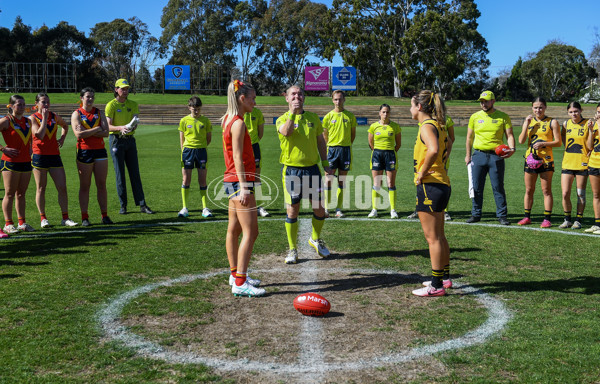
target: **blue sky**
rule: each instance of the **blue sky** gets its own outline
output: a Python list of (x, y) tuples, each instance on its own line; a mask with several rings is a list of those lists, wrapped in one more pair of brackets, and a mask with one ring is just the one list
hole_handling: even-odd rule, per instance
[[(580, 0), (573, 3), (554, 0), (540, 1), (514, 0), (495, 1), (491, 0), (475, 0), (482, 15), (479, 19), (479, 31), (488, 42), (489, 53), (488, 58), (491, 62), (490, 73), (494, 75), (504, 68), (511, 69), (519, 56), (523, 57), (530, 52), (538, 52), (549, 40), (558, 39), (580, 49), (588, 56), (595, 41), (594, 26), (600, 28), (599, 7), (597, 0)], [(148, 25), (152, 34), (157, 37), (161, 35), (160, 18), (167, 0), (106, 0), (88, 5), (70, 0), (56, 0), (33, 2), (11, 0), (0, 2), (0, 26), (11, 28), (17, 15), (21, 16), (26, 24), (36, 29), (45, 24), (51, 27), (63, 20), (68, 22), (87, 34), (92, 26), (99, 22), (110, 21), (116, 18), (127, 18), (137, 16)], [(341, 59), (335, 58), (333, 64), (342, 65)], [(331, 0), (321, 0), (321, 2), (331, 6)]]

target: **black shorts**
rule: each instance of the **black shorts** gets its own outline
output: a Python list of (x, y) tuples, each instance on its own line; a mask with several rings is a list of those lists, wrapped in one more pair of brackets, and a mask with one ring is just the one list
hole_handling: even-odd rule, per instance
[(445, 184), (439, 183), (424, 183), (417, 185), (416, 204), (416, 211), (425, 212), (443, 212), (447, 207), (451, 193), (451, 187)]
[(329, 167), (333, 169), (338, 169), (343, 171), (347, 171), (351, 170), (352, 155), (350, 146), (332, 146), (328, 148), (327, 159), (329, 163)]
[[(240, 185), (239, 182), (224, 182), (223, 185), (228, 198), (229, 199), (231, 199), (237, 196), (238, 196), (241, 191)], [(254, 193), (254, 189), (253, 182), (246, 182), (253, 185), (249, 187), (250, 193)]]
[(588, 169), (588, 175), (591, 176), (600, 176), (600, 168), (596, 168), (590, 167)]
[(32, 166), (31, 162), (12, 162), (1, 160), (0, 161), (0, 171), (9, 171), (23, 173), (31, 172), (32, 170)]
[(588, 176), (588, 171), (587, 169), (583, 170), (575, 170), (563, 169), (561, 173), (561, 174), (565, 174), (579, 176)]
[(60, 155), (49, 155), (33, 154), (31, 163), (33, 168), (47, 170), (51, 168), (63, 168), (63, 164)]
[(77, 149), (77, 153), (76, 160), (81, 163), (88, 164), (92, 164), (96, 161), (101, 160), (108, 160), (107, 152), (105, 148), (100, 149)]
[(524, 164), (524, 172), (532, 174), (540, 174), (546, 172), (554, 172), (554, 161), (546, 163), (545, 162), (538, 168), (537, 169), (533, 169), (529, 168), (526, 162)]
[(316, 165), (308, 167), (301, 167), (285, 166), (284, 164), (282, 171), (282, 176), (284, 187), (284, 200), (286, 204), (297, 204), (304, 198), (312, 201), (316, 201), (320, 200), (320, 194), (322, 190), (321, 177), (321, 173), (318, 166)]
[(206, 148), (190, 148), (184, 147), (182, 152), (181, 159), (182, 168), (187, 169), (192, 169), (196, 168), (201, 169), (206, 169), (207, 157), (207, 152)]
[(380, 170), (392, 171), (396, 170), (396, 166), (397, 158), (395, 150), (382, 150), (376, 149), (372, 151), (371, 164), (371, 170), (381, 171)]
[(252, 145), (255, 161), (255, 166), (256, 168), (260, 168), (261, 162), (261, 152), (259, 143), (254, 143)]

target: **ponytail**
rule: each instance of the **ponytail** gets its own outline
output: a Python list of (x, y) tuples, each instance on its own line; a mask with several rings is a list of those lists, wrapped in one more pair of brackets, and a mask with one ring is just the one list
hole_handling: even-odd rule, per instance
[(229, 119), (239, 114), (238, 100), (241, 95), (247, 96), (251, 92), (249, 91), (254, 91), (254, 88), (249, 84), (236, 79), (230, 82), (227, 91), (227, 99), (228, 105), (226, 113), (221, 118), (222, 125), (226, 125), (226, 119)]
[(440, 95), (429, 90), (422, 90), (414, 96), (414, 99), (417, 104), (422, 106), (422, 111), (430, 116), (435, 119), (440, 127), (444, 129), (446, 124), (446, 108), (443, 100)]

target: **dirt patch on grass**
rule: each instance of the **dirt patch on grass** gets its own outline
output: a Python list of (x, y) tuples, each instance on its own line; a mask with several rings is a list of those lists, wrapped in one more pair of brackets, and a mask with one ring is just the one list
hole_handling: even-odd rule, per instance
[[(352, 269), (345, 260), (338, 258), (301, 260), (297, 265), (284, 265), (282, 255), (264, 255), (253, 260), (251, 276), (262, 279), (267, 296), (259, 298), (239, 298), (232, 295), (225, 274), (212, 278), (219, 281), (212, 295), (190, 295), (189, 306), (201, 300), (208, 301), (215, 307), (212, 311), (198, 316), (181, 316), (175, 313), (158, 316), (136, 315), (124, 319), (124, 324), (145, 337), (158, 343), (173, 351), (186, 352), (223, 361), (238, 361), (243, 359), (264, 364), (265, 368), (257, 371), (237, 370), (220, 371), (223, 376), (241, 382), (278, 383), (283, 382), (317, 382), (340, 383), (363, 382), (401, 382), (444, 375), (445, 368), (437, 359), (430, 357), (399, 364), (374, 363), (359, 369), (334, 370), (326, 369), (316, 373), (292, 373), (306, 366), (344, 364), (354, 367), (365, 361), (376, 361), (413, 348), (423, 335), (413, 329), (407, 319), (409, 314), (417, 312), (447, 298), (422, 299), (412, 295), (410, 290), (419, 286), (422, 277), (410, 274), (361, 271)], [(318, 292), (331, 302), (331, 313), (319, 318), (306, 318), (294, 309), (292, 303), (295, 296), (308, 291)], [(270, 371), (266, 368), (271, 365), (295, 367), (288, 372)], [(190, 290), (202, 290), (202, 281), (187, 284)], [(310, 282), (303, 278), (308, 272), (313, 277)], [(439, 340), (445, 340), (444, 335), (440, 335)], [(208, 284), (215, 287), (212, 279)], [(153, 292), (154, 298), (161, 293)]]

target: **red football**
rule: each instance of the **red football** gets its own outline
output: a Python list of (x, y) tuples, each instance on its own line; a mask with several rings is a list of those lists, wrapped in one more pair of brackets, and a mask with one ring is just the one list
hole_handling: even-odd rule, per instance
[(293, 302), (294, 308), (304, 315), (311, 316), (322, 316), (329, 312), (331, 306), (328, 300), (316, 293), (310, 292), (301, 294), (296, 297)]
[(501, 144), (495, 148), (495, 153), (499, 156), (504, 156), (510, 149), (507, 145), (503, 144)]

